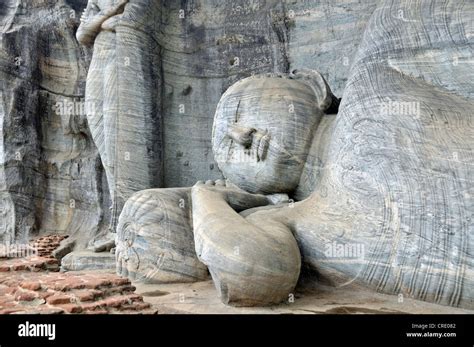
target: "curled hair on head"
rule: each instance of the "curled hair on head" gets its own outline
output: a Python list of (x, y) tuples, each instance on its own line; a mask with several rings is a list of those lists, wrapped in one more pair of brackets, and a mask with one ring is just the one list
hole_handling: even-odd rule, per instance
[(318, 72), (314, 70), (308, 69), (294, 69), (289, 74), (290, 78), (303, 82), (309, 86), (313, 91), (316, 97), (318, 106), (324, 113), (329, 114), (337, 113), (340, 101), (340, 98), (335, 97), (332, 92), (329, 86), (323, 76)]

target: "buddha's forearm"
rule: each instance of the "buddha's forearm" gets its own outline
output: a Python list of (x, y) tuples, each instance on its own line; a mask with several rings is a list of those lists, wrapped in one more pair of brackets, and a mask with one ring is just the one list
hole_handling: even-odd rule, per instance
[[(237, 213), (228, 201), (235, 199), (228, 196), (235, 192), (218, 192), (194, 186), (192, 192), (194, 238), (197, 255), (200, 261), (207, 265), (223, 302), (239, 306), (266, 305), (283, 301), (295, 287), (300, 272), (301, 258), (296, 242), (290, 230), (283, 224), (270, 218), (261, 220), (248, 220)], [(243, 193), (238, 199), (240, 203), (251, 198), (251, 194)], [(253, 203), (261, 203), (259, 195), (255, 195), (255, 201), (245, 201)]]
[[(251, 208), (268, 205), (270, 202), (266, 196), (259, 194), (254, 194), (248, 193), (242, 190), (238, 190), (233, 188), (220, 188), (215, 190), (213, 186), (199, 185), (193, 187), (192, 190), (193, 201), (196, 201), (197, 209), (207, 209), (202, 213), (225, 211), (240, 218), (237, 212)], [(197, 205), (197, 201), (202, 202)]]
[[(233, 244), (244, 235), (254, 235), (260, 233), (259, 227), (251, 223), (237, 213), (233, 207), (227, 201), (228, 197), (215, 191), (209, 190), (204, 187), (193, 187), (192, 194), (193, 216), (193, 227), (195, 235), (196, 247), (198, 254), (202, 254), (201, 250), (206, 248), (215, 243), (221, 243), (220, 251), (227, 252), (232, 252)], [(206, 263), (212, 259), (201, 259)], [(227, 240), (222, 243), (218, 240)], [(227, 244), (230, 247), (222, 247)]]
[(218, 232), (218, 229), (226, 228), (230, 227), (234, 228), (248, 222), (242, 217), (229, 205), (224, 196), (210, 190), (202, 189), (197, 189), (194, 187), (192, 191), (193, 217), (193, 223), (195, 231), (214, 232)]

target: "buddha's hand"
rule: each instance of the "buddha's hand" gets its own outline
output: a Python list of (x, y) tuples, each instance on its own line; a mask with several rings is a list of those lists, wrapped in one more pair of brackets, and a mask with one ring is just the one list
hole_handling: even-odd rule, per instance
[(121, 0), (116, 3), (118, 4), (113, 5), (110, 7), (104, 10), (103, 11), (103, 15), (110, 17), (114, 16), (123, 12), (124, 10), (125, 5), (130, 1), (128, 0)]
[(128, 0), (121, 0), (120, 2), (110, 8), (105, 11), (107, 11), (106, 15), (108, 18), (102, 23), (101, 28), (102, 30), (115, 31), (116, 26), (118, 25), (122, 18), (123, 17), (124, 7), (128, 2)]
[(272, 204), (276, 204), (288, 201), (288, 196), (285, 194), (279, 194), (267, 195), (249, 193), (224, 180), (217, 180), (215, 181), (209, 180), (205, 182), (199, 181), (192, 187), (192, 197), (198, 201), (208, 204), (216, 204), (224, 202), (231, 206), (236, 212), (256, 207)]

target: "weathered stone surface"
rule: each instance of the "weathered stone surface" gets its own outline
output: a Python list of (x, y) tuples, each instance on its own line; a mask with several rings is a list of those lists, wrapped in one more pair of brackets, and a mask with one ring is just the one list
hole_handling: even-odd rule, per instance
[[(8, 268), (8, 272), (0, 271), (0, 314), (20, 313), (31, 314), (59, 314), (63, 313), (76, 314), (81, 313), (88, 314), (121, 313), (156, 313), (156, 309), (151, 308), (149, 303), (144, 303), (142, 297), (134, 293), (135, 289), (128, 279), (120, 278), (111, 271), (103, 270), (95, 270), (67, 272), (59, 272), (58, 261), (52, 257), (51, 253), (59, 245), (60, 235), (52, 235), (36, 239), (34, 243), (39, 244), (38, 251), (42, 256), (20, 257), (5, 260), (0, 258), (0, 269)], [(92, 253), (96, 256), (104, 254)]]
[[(323, 79), (316, 72), (303, 79), (315, 102), (306, 102), (305, 90), (288, 76), (279, 80), (271, 76), (242, 80), (230, 88), (223, 96), (217, 108), (214, 124), (213, 139), (215, 158), (224, 175), (247, 192), (213, 181), (195, 184), (191, 192), (194, 236), (197, 256), (208, 266), (222, 300), (232, 305), (268, 305), (282, 300), (294, 290), (300, 271), (300, 260), (324, 282), (337, 286), (359, 283), (371, 289), (446, 305), (474, 308), (471, 212), (473, 208), (471, 154), (474, 146), (472, 135), (472, 86), (466, 79), (472, 72), (468, 63), (472, 53), (469, 28), (472, 5), (450, 1), (416, 2), (389, 0), (379, 5), (372, 15), (356, 56), (337, 116), (323, 115), (334, 99)], [(303, 200), (289, 205), (267, 206), (270, 200), (262, 194), (281, 193)], [(320, 83), (308, 83), (312, 78)]]
[(89, 57), (88, 51), (80, 48), (74, 36), (78, 22), (75, 11), (61, 1), (40, 1), (34, 7), (22, 2), (3, 2), (1, 14), (0, 73), (1, 77), (0, 108), (1, 135), (0, 190), (2, 210), (0, 240), (7, 242), (19, 241), (26, 243), (29, 236), (37, 232), (57, 232), (80, 235), (87, 240), (97, 232), (102, 216), (101, 169), (97, 151), (91, 141), (84, 114), (81, 110), (83, 103), (84, 83)]
[[(212, 125), (212, 119), (221, 94), (236, 81), (254, 74), (269, 72), (288, 72), (297, 68), (311, 68), (317, 70), (327, 79), (335, 94), (341, 96), (356, 52), (367, 22), (376, 6), (377, 1), (282, 1), (196, 1), (181, 3), (171, 0), (164, 1), (161, 20), (165, 23), (158, 40), (162, 48), (163, 82), (163, 108), (165, 159), (164, 180), (165, 187), (191, 186), (198, 180), (216, 179), (221, 178), (215, 163), (210, 142)], [(183, 10), (181, 18), (179, 10)]]
[[(473, 179), (469, 154), (474, 146), (471, 123), (472, 89), (464, 81), (470, 70), (467, 64), (452, 63), (470, 59), (472, 47), (468, 40), (470, 5), (447, 1), (423, 2), (385, 1), (372, 15), (354, 63), (338, 114), (329, 128), (330, 133), (322, 147), (314, 148), (315, 153), (325, 152), (320, 161), (312, 161), (321, 167), (313, 183), (314, 193), (298, 204), (277, 209), (254, 210), (239, 222), (239, 215), (230, 209), (229, 192), (209, 186), (193, 187), (193, 212), (196, 250), (205, 249), (204, 261), (216, 266), (227, 275), (214, 278), (216, 285), (227, 290), (224, 296), (225, 301), (245, 301), (254, 295), (255, 280), (244, 275), (260, 267), (271, 257), (271, 250), (262, 261), (261, 246), (247, 246), (240, 259), (232, 255), (230, 250), (243, 244), (235, 236), (252, 229), (292, 232), (298, 244), (304, 263), (318, 273), (318, 278), (338, 286), (357, 282), (379, 291), (403, 295), (441, 304), (473, 308), (474, 296), (472, 279), (473, 259), (471, 254), (473, 229), (469, 225), (473, 203), (471, 191)], [(248, 94), (240, 95), (237, 89), (226, 93), (221, 101), (225, 106), (232, 97), (238, 98), (238, 102), (231, 102), (228, 110), (218, 108), (215, 121), (228, 129), (235, 125), (221, 114), (237, 114), (242, 121), (241, 126), (250, 128), (262, 125), (252, 119), (244, 103), (251, 97), (261, 98), (260, 109), (277, 111), (275, 104), (248, 88), (243, 88)], [(233, 177), (244, 171), (243, 177), (260, 187), (265, 185), (259, 165), (240, 161), (247, 171), (221, 166), (224, 174)], [(278, 176), (280, 184), (291, 186), (294, 171), (290, 169)], [(268, 295), (259, 304), (271, 303), (274, 292), (268, 289)], [(454, 14), (442, 24), (435, 19), (446, 13)], [(220, 237), (228, 224), (235, 226), (235, 231)], [(299, 147), (294, 144), (292, 149), (279, 151), (297, 155)], [(270, 123), (274, 119), (259, 111), (259, 116)], [(285, 134), (289, 127), (283, 122), (280, 130)], [(218, 148), (226, 150), (225, 144), (218, 140)], [(281, 266), (275, 262), (271, 269), (277, 271)], [(286, 246), (291, 245), (295, 240), (287, 239)], [(270, 277), (262, 283), (271, 283)]]
[(143, 296), (144, 302), (151, 304), (153, 308), (158, 310), (158, 314), (307, 314), (429, 314), (472, 314), (472, 311), (464, 309), (438, 305), (405, 297), (377, 293), (372, 290), (352, 284), (347, 286), (337, 288), (323, 285), (299, 285), (297, 289), (288, 299), (278, 305), (267, 307), (235, 307), (223, 304), (215, 294), (215, 287), (211, 280), (202, 282), (174, 284), (150, 284), (136, 283), (136, 293)]
[(80, 251), (75, 251), (68, 254), (62, 258), (61, 263), (61, 269), (65, 271), (78, 271), (92, 269), (90, 270), (99, 269), (110, 269), (115, 270), (115, 255), (108, 252), (102, 252), (98, 253), (90, 250), (84, 250)]
[[(259, 1), (249, 4), (245, 1), (202, 1), (181, 3), (171, 0), (163, 2), (162, 20), (166, 23), (163, 27), (159, 41), (162, 46), (163, 86), (163, 110), (165, 159), (166, 167), (164, 181), (166, 187), (190, 186), (198, 180), (217, 179), (221, 177), (214, 161), (210, 141), (213, 115), (221, 94), (234, 82), (253, 73), (285, 71), (288, 67), (288, 58), (285, 50), (287, 31), (284, 20), (285, 15), (283, 2), (277, 1)], [(179, 16), (181, 9), (183, 16)]]
[(323, 0), (321, 1), (302, 1), (288, 2), (286, 6), (288, 22), (288, 52), (290, 64), (290, 70), (304, 68), (313, 69), (321, 72), (335, 94), (340, 97), (343, 93), (348, 76), (368, 21), (380, 1), (374, 0), (359, 1), (355, 0), (341, 1)]
[[(341, 94), (348, 67), (334, 70), (334, 53), (343, 48), (351, 60), (366, 20), (374, 5), (315, 2), (257, 1), (253, 2), (189, 1), (178, 4), (174, 1), (130, 0), (130, 13), (144, 7), (153, 8), (132, 21), (124, 19), (127, 28), (118, 27), (118, 40), (100, 39), (99, 45), (110, 47), (115, 53), (112, 63), (120, 69), (116, 87), (107, 91), (124, 100), (117, 111), (126, 127), (109, 127), (108, 138), (117, 138), (120, 143), (116, 161), (122, 184), (115, 185), (111, 167), (104, 158), (111, 182), (123, 201), (136, 190), (163, 185), (169, 187), (193, 185), (198, 179), (216, 179), (222, 177), (211, 151), (211, 132), (213, 115), (221, 94), (234, 82), (255, 73), (289, 71), (290, 67), (316, 67), (335, 85), (337, 92)], [(100, 242), (121, 204), (110, 213), (110, 188), (96, 148), (102, 132), (96, 128), (94, 144), (86, 118), (87, 105), (84, 95), (87, 71), (98, 71), (96, 80), (100, 80), (100, 69), (88, 69), (92, 51), (75, 40), (80, 14), (88, 4), (86, 0), (61, 0), (57, 1), (40, 1), (29, 7), (20, 2), (3, 2), (0, 16), (2, 43), (0, 51), (2, 139), (2, 181), (0, 233), (3, 240), (26, 240), (31, 233), (56, 231), (71, 235), (69, 246), (58, 252), (61, 256), (72, 248), (83, 249), (90, 240), (92, 249)], [(89, 101), (103, 101), (103, 91), (91, 87)], [(135, 30), (144, 26), (151, 42)], [(331, 52), (314, 58), (313, 42), (317, 51)], [(116, 37), (109, 31), (100, 36)], [(139, 115), (143, 119), (139, 125), (135, 118)]]
[[(473, 56), (469, 30), (473, 4), (453, 1), (416, 2), (386, 1), (377, 8), (369, 22), (351, 72), (333, 128), (326, 162), (322, 171), (321, 180), (311, 198), (301, 203), (301, 210), (314, 221), (295, 232), (305, 258), (321, 275), (338, 283), (355, 280), (381, 291), (409, 296), (441, 304), (474, 308), (473, 264), (472, 191), (473, 174), (471, 153), (474, 148), (472, 122), (472, 85), (467, 85), (464, 78), (473, 72), (466, 62)], [(325, 249), (315, 245), (330, 245), (335, 243), (362, 247), (363, 251), (353, 262), (341, 262), (325, 254)]]
[(161, 186), (162, 182), (163, 153), (161, 107), (161, 82), (160, 51), (156, 41), (160, 3), (155, 0), (125, 0), (119, 1), (89, 0), (76, 35), (79, 42), (84, 45), (93, 47), (93, 54), (87, 77), (85, 101), (87, 107), (87, 120), (95, 144), (98, 149), (106, 174), (111, 201), (111, 220), (110, 229), (114, 233), (119, 214), (125, 202), (135, 191)]
[[(208, 271), (198, 257), (208, 264), (224, 300), (236, 304), (268, 304), (282, 299), (294, 287), (299, 271), (298, 254), (302, 254), (302, 264), (318, 271), (320, 279), (340, 286), (355, 280), (373, 289), (444, 304), (471, 308), (473, 304), (472, 261), (472, 96), (472, 3), (443, 0), (429, 1), (250, 1), (182, 1), (128, 0), (121, 24), (109, 20), (97, 37), (96, 58), (88, 71), (90, 52), (75, 41), (79, 12), (87, 5), (85, 0), (36, 1), (27, 7), (24, 2), (7, 1), (0, 5), (0, 240), (26, 242), (33, 233), (54, 231), (72, 236), (57, 254), (58, 260), (75, 247), (109, 250), (113, 246), (106, 228), (113, 227), (123, 202), (137, 190), (158, 186), (191, 186), (199, 179), (213, 181), (184, 189), (188, 205), (184, 211), (175, 206), (178, 190), (138, 192), (123, 213), (117, 239), (119, 273), (135, 278), (151, 273), (150, 282), (204, 279)], [(211, 150), (212, 129), (246, 148), (258, 131), (229, 131), (228, 120), (212, 118), (222, 93), (237, 81), (254, 74), (270, 72), (284, 74), (305, 68), (317, 69), (342, 100), (339, 114), (310, 117), (310, 101), (297, 99), (303, 89), (280, 83), (280, 101), (260, 94), (248, 105), (228, 104), (229, 110), (218, 114), (236, 114), (246, 128), (262, 127), (260, 117), (279, 116), (284, 104), (296, 106), (298, 137), (287, 132), (290, 121), (271, 128), (274, 143), (287, 139), (302, 162), (282, 164), (270, 175), (264, 160), (243, 163), (240, 169), (224, 160), (218, 151), (221, 141)], [(41, 256), (26, 262), (11, 258), (0, 265), (0, 272), (33, 271), (58, 267), (57, 258)], [(244, 194), (215, 180), (223, 175), (252, 193), (284, 193), (297, 203), (269, 205), (271, 198)], [(93, 85), (87, 99), (101, 104), (101, 112), (89, 114), (92, 130), (82, 109), (87, 70)], [(258, 254), (258, 242), (252, 242), (252, 230), (269, 227), (260, 237), (267, 241)], [(28, 292), (20, 293), (23, 302), (44, 300)], [(159, 224), (164, 211), (169, 214), (171, 230)], [(230, 231), (243, 228), (248, 238), (242, 242)], [(251, 84), (235, 98), (252, 98)], [(222, 205), (231, 216), (225, 224), (219, 211)], [(99, 9), (118, 4), (97, 0)], [(311, 146), (298, 144), (306, 139), (301, 132), (311, 137)], [(64, 310), (74, 312), (84, 310), (72, 304)], [(266, 240), (274, 229), (281, 239)], [(288, 249), (288, 259), (274, 250)], [(168, 263), (156, 255), (172, 254)], [(146, 200), (164, 201), (164, 205), (149, 204)], [(212, 233), (214, 227), (223, 232), (220, 238)], [(269, 150), (288, 149), (284, 144)], [(271, 272), (276, 280), (264, 280)], [(261, 258), (268, 261), (258, 269)], [(260, 90), (272, 87), (263, 83)]]
[(139, 192), (133, 195), (126, 203), (119, 220), (116, 244), (117, 273), (137, 281), (142, 281), (146, 283), (161, 283), (184, 282), (204, 280), (208, 278), (208, 272), (206, 266), (199, 261), (195, 252), (192, 225), (192, 217), (190, 211), (191, 204), (190, 197), (191, 190), (187, 188), (176, 188), (172, 189), (152, 189)]

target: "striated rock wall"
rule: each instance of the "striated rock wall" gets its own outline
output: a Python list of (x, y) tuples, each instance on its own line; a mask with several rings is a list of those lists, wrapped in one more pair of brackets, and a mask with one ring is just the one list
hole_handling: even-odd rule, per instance
[(0, 64), (1, 83), (0, 88), (0, 196), (2, 205), (0, 229), (0, 241), (23, 240), (36, 231), (54, 231), (59, 233), (92, 235), (97, 229), (102, 216), (102, 168), (96, 150), (91, 141), (84, 113), (84, 82), (88, 66), (89, 52), (80, 48), (75, 39), (74, 35), (78, 22), (79, 14), (63, 1), (37, 1), (31, 2), (9, 1), (1, 5)]
[(337, 96), (341, 96), (350, 67), (367, 22), (376, 6), (376, 0), (366, 1), (362, 4), (356, 1), (283, 1), (277, 0), (263, 1), (253, 0), (225, 1), (185, 1), (183, 5), (170, 0), (164, 2), (161, 21), (163, 28), (159, 42), (162, 47), (163, 84), (163, 105), (165, 161), (165, 187), (189, 186), (201, 179), (214, 179), (221, 176), (214, 161), (210, 144), (212, 120), (219, 98), (228, 87), (238, 80), (253, 74), (268, 72), (287, 72), (295, 68), (311, 68), (319, 70), (328, 81)]
[(307, 68), (316, 70), (322, 73), (336, 96), (342, 96), (350, 69), (354, 62), (354, 59), (367, 23), (380, 1), (372, 0), (361, 1), (355, 0), (323, 0), (319, 1), (288, 1), (288, 17), (292, 23), (289, 27), (289, 46), (290, 65), (291, 69), (300, 68)]
[[(378, 291), (448, 305), (474, 309), (473, 256), (473, 159), (472, 74), (472, 25), (473, 3), (449, 0), (385, 0), (372, 15), (355, 59), (333, 128), (320, 180), (310, 200), (305, 200), (301, 209), (308, 219), (296, 233), (304, 261), (318, 271), (319, 279), (326, 279), (339, 287), (356, 281)], [(352, 255), (345, 250), (352, 246)]]
[(175, 1), (165, 1), (163, 8), (163, 28), (160, 43), (163, 47), (162, 60), (164, 85), (163, 90), (164, 143), (165, 147), (165, 187), (190, 186), (200, 179), (212, 179), (219, 178), (220, 174), (214, 161), (210, 142), (213, 117), (220, 96), (234, 82), (253, 73), (277, 71), (284, 71), (288, 69), (288, 59), (286, 49), (286, 42), (287, 29), (284, 22), (284, 6), (278, 1), (226, 1), (188, 1), (183, 8)]

